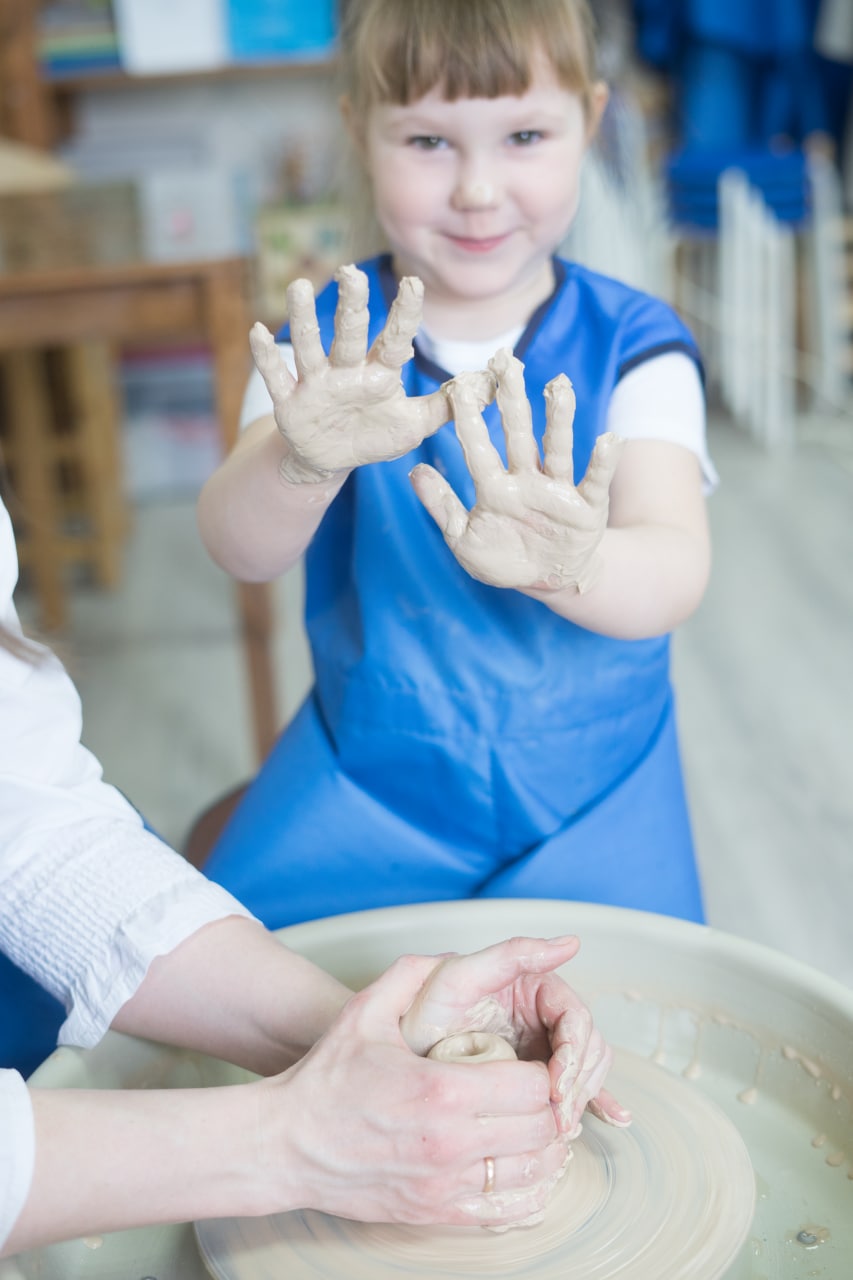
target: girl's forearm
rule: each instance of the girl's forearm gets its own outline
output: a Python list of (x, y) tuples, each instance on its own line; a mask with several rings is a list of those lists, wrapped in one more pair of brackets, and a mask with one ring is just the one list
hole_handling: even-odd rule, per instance
[(202, 539), (215, 562), (241, 581), (269, 581), (281, 575), (300, 559), (328, 508), (349, 474), (343, 471), (327, 482), (295, 484), (281, 477), (280, 466), (287, 447), (271, 415), (250, 425), (230, 455), (205, 484), (198, 501), (197, 518)]
[(258, 1151), (260, 1135), (256, 1086), (229, 1088), (116, 1092), (112, 1091), (31, 1089), (36, 1147), (34, 1175), (26, 1203), (0, 1254), (7, 1256), (43, 1243), (145, 1225), (190, 1221), (206, 1217), (263, 1212), (270, 1193), (262, 1184)]
[(688, 618), (698, 606), (706, 588), (710, 571), (710, 545), (706, 530), (650, 525), (607, 529), (598, 551), (601, 561), (601, 571), (591, 589), (581, 595), (574, 587), (555, 592), (532, 590), (525, 593), (543, 602), (560, 616), (596, 633), (620, 639), (643, 639), (667, 633)]
[(113, 1029), (166, 1043), (200, 1051), (266, 1075), (280, 1072), (302, 1056), (326, 1030), (351, 995), (351, 990), (317, 967), (279, 943), (259, 922), (234, 916), (203, 927), (173, 951), (154, 960), (141, 986), (112, 1021)]

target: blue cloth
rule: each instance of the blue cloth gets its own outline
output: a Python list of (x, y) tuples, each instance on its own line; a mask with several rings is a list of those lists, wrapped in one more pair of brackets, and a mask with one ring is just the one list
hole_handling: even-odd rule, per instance
[[(334, 913), (396, 903), (489, 895), (577, 898), (631, 905), (701, 921), (702, 911), (673, 724), (668, 637), (625, 642), (585, 632), (522, 594), (477, 583), (460, 568), (411, 488), (407, 474), (418, 460), (436, 465), (470, 507), (474, 488), (450, 423), (403, 459), (357, 469), (332, 504), (307, 554), (306, 622), (317, 676), (314, 690), (238, 807), (204, 869), (273, 927)], [(573, 379), (578, 403), (574, 433), (574, 474), (583, 475), (596, 439), (604, 430), (611, 392), (626, 370), (658, 353), (680, 349), (699, 359), (690, 333), (666, 305), (576, 265), (555, 261), (556, 290), (531, 319), (515, 350), (525, 364), (537, 440), (544, 434), (543, 385), (562, 369)], [(396, 288), (387, 258), (369, 262), (371, 341), (382, 328)], [(425, 395), (448, 377), (418, 352), (402, 373), (408, 395)], [(332, 284), (318, 298), (318, 320), (327, 349), (332, 337), (336, 287)], [(505, 458), (499, 415), (494, 404), (485, 414), (492, 441)]]
[(769, 144), (782, 135), (799, 142), (812, 133), (830, 129), (829, 107), (820, 65), (813, 48), (814, 0), (634, 0), (638, 48), (644, 57), (674, 75), (677, 88), (681, 146), (713, 150), (729, 148), (735, 151)]
[(20, 969), (4, 954), (0, 953), (0, 1067), (17, 1069), (27, 1077), (56, 1047), (58, 1032), (66, 1016), (63, 1006)]

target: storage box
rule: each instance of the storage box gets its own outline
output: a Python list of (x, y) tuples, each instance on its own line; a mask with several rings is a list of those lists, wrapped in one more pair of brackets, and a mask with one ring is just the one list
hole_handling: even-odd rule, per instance
[(305, 59), (328, 56), (333, 51), (337, 28), (336, 0), (263, 0), (227, 0), (226, 20), (231, 56), (235, 61), (293, 58)]

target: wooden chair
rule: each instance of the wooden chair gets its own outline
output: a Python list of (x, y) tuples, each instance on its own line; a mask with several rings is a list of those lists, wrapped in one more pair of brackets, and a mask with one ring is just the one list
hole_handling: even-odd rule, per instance
[(183, 855), (193, 866), (202, 869), (213, 847), (246, 791), (248, 784), (241, 784), (215, 801), (204, 810), (193, 823), (183, 845)]

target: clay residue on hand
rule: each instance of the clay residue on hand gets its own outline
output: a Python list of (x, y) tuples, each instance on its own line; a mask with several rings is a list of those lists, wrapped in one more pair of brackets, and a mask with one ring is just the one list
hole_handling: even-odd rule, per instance
[(544, 591), (590, 590), (601, 571), (598, 548), (607, 526), (610, 486), (624, 443), (610, 432), (597, 439), (585, 477), (574, 485), (572, 455), (575, 396), (569, 379), (561, 373), (545, 387), (546, 419), (542, 459), (533, 432), (532, 410), (526, 395), (522, 363), (508, 351), (500, 350), (488, 364), (495, 377), (507, 458), (506, 468), (492, 442), (481, 412), (482, 403), (474, 376), (463, 372), (446, 385), (457, 433), (476, 491), (476, 502), (469, 512), (437, 469), (420, 463), (410, 475), (418, 496), (437, 523), (457, 561), (476, 579), (493, 586)]
[(407, 397), (401, 378), (402, 366), (412, 357), (414, 337), (422, 319), (423, 283), (415, 277), (402, 278), (384, 328), (368, 351), (369, 293), (367, 275), (350, 264), (337, 270), (338, 298), (334, 321), (334, 336), (327, 354), (323, 346), (311, 282), (301, 279), (290, 283), (287, 294), (296, 377), (292, 375), (270, 332), (260, 323), (254, 326), (249, 339), (254, 360), (271, 396), (275, 421), (287, 446), (280, 466), (282, 477), (290, 483), (322, 483), (341, 478), (357, 466), (400, 458), (441, 427), (451, 415), (446, 394), (442, 389), (422, 397)]

